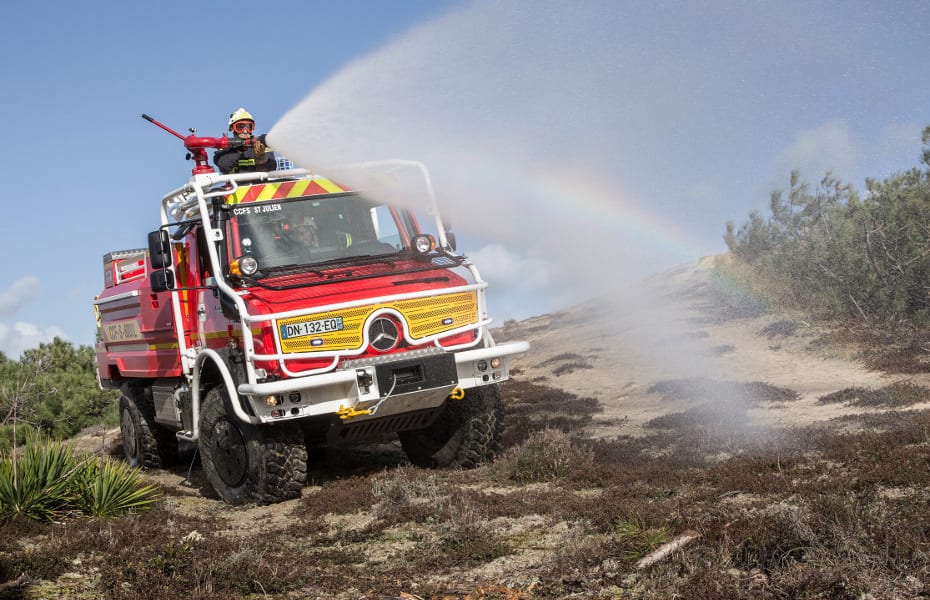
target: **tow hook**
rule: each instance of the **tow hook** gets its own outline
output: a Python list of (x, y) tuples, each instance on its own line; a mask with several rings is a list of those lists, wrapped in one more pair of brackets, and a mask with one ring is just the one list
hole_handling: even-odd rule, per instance
[(364, 395), (370, 393), (370, 389), (373, 384), (373, 377), (369, 372), (363, 369), (357, 369), (356, 371), (357, 383), (360, 390)]
[(464, 389), (460, 387), (455, 387), (457, 388), (453, 389), (449, 396), (450, 399), (455, 400), (461, 400), (465, 397), (465, 393)]
[(345, 420), (356, 417), (366, 415), (370, 415), (373, 411), (370, 409), (357, 410), (351, 407), (341, 405), (337, 413), (337, 414), (341, 420)]

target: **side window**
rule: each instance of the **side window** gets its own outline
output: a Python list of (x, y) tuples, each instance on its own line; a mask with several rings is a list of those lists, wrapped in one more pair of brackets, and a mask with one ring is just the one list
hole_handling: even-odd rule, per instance
[(389, 209), (386, 205), (380, 205), (370, 209), (373, 224), (378, 241), (388, 244), (397, 250), (402, 250), (402, 239), (396, 223)]

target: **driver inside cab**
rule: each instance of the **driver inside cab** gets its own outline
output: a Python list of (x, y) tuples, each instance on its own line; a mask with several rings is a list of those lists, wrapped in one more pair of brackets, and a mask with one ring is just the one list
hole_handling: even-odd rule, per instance
[(305, 247), (319, 247), (319, 237), (317, 225), (312, 217), (305, 217), (301, 223), (292, 226), (294, 230), (293, 235), (296, 242)]

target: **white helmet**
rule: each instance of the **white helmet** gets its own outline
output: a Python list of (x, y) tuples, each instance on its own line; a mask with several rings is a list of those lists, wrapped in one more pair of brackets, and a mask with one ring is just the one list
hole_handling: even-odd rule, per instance
[(251, 114), (243, 108), (241, 107), (230, 114), (228, 124), (229, 130), (232, 131), (233, 125), (237, 122), (243, 120), (249, 120), (253, 122), (253, 126), (255, 121)]

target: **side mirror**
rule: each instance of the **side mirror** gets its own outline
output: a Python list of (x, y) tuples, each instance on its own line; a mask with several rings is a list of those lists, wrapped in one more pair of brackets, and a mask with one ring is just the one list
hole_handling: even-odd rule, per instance
[(171, 250), (169, 238), (167, 231), (161, 229), (148, 233), (148, 245), (150, 261), (153, 269), (162, 269), (171, 266)]
[(162, 292), (174, 289), (175, 283), (174, 273), (169, 269), (159, 269), (152, 272), (150, 276), (150, 284), (153, 292)]
[(220, 291), (219, 297), (222, 313), (225, 317), (233, 321), (238, 321), (240, 318), (239, 312), (233, 300)]

